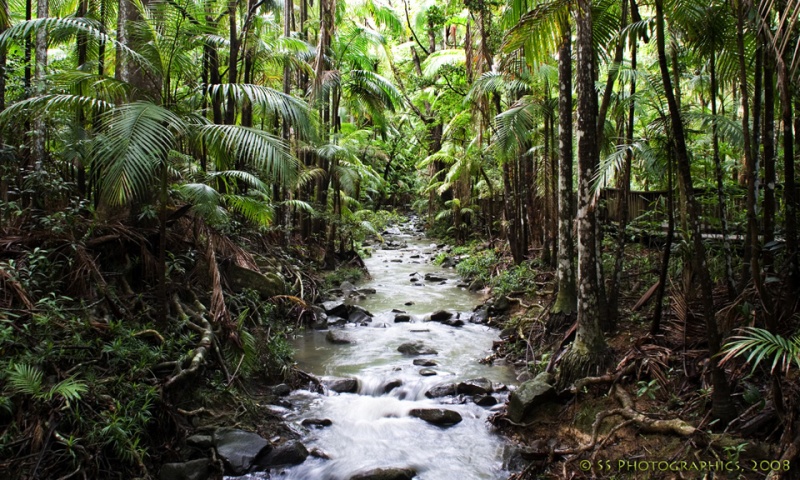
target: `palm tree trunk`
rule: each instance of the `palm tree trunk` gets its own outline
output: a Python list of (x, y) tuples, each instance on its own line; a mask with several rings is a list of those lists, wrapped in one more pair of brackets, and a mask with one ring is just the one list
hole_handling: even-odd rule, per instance
[[(44, 89), (44, 80), (46, 72), (47, 62), (47, 49), (48, 37), (46, 28), (41, 28), (36, 31), (35, 54), (35, 90), (39, 93), (43, 93)], [(34, 123), (34, 137), (33, 150), (34, 170), (41, 170), (46, 159), (46, 131), (43, 116), (38, 116)], [(48, 17), (48, 0), (37, 0), (37, 19), (44, 19)]]
[(578, 378), (601, 373), (608, 361), (608, 350), (600, 322), (596, 235), (596, 206), (591, 186), (598, 155), (596, 140), (598, 105), (594, 82), (594, 68), (595, 54), (592, 41), (592, 19), (591, 14), (592, 0), (577, 0), (577, 81), (578, 93), (577, 126), (579, 178), (577, 219), (578, 225), (578, 286), (577, 327), (575, 340), (564, 358), (559, 377), (559, 385), (566, 387)]
[[(228, 65), (228, 83), (233, 84), (237, 83), (238, 79), (238, 68), (239, 44), (237, 26), (237, 12), (238, 0), (229, 0), (228, 5), (229, 29), (229, 37), (230, 49)], [(235, 123), (236, 111), (234, 98), (232, 93), (229, 93), (225, 113), (225, 124), (231, 125)]]
[[(668, 228), (662, 258), (658, 287), (657, 287), (653, 317), (651, 325), (650, 333), (655, 336), (660, 332), (663, 309), (663, 301), (665, 294), (672, 246), (674, 238), (675, 227), (674, 210), (674, 194), (673, 171), (673, 165), (672, 154), (667, 159), (667, 179), (668, 183), (667, 202)], [(673, 144), (670, 148), (674, 148)]]
[(558, 230), (557, 295), (551, 314), (560, 314), (568, 317), (577, 311), (577, 298), (573, 257), (574, 246), (572, 233), (573, 221), (573, 171), (572, 108), (572, 71), (571, 48), (571, 32), (568, 24), (563, 35), (558, 59), (559, 77), (559, 157), (558, 200)]
[[(720, 351), (721, 341), (715, 317), (712, 282), (707, 265), (705, 248), (702, 241), (699, 219), (699, 206), (693, 190), (689, 159), (685, 139), (685, 134), (678, 104), (673, 90), (666, 56), (663, 0), (655, 0), (658, 59), (670, 116), (673, 140), (675, 144), (679, 179), (685, 193), (687, 217), (693, 249), (694, 268), (700, 283), (700, 293), (706, 325), (706, 333), (709, 346), (709, 355), (712, 359)], [(721, 421), (723, 427), (736, 416), (736, 410), (730, 395), (730, 388), (724, 372), (715, 361), (710, 362), (713, 389), (712, 396), (712, 415)]]

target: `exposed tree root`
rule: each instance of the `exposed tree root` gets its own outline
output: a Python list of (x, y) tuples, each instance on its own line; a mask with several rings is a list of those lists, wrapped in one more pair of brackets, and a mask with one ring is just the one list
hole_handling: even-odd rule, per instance
[(189, 321), (190, 316), (186, 312), (187, 309), (190, 313), (192, 319), (199, 323), (195, 328), (199, 327), (202, 333), (201, 340), (190, 355), (189, 367), (182, 369), (180, 360), (176, 365), (178, 371), (164, 383), (164, 389), (168, 389), (177, 383), (195, 374), (205, 361), (205, 357), (212, 348), (214, 340), (214, 335), (211, 324), (205, 316), (206, 309), (199, 300), (195, 298), (194, 303), (194, 310), (184, 307), (176, 296), (173, 296), (173, 305), (180, 319), (190, 325), (193, 323)]

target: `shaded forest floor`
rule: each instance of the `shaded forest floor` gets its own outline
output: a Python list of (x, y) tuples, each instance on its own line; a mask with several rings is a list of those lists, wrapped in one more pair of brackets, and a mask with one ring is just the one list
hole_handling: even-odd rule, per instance
[[(579, 381), (569, 390), (559, 392), (556, 401), (544, 401), (522, 424), (512, 422), (502, 413), (493, 419), (499, 430), (521, 446), (513, 480), (581, 478), (631, 479), (724, 478), (800, 478), (800, 466), (792, 455), (794, 435), (790, 426), (795, 414), (798, 385), (796, 371), (780, 378), (787, 410), (782, 419), (776, 412), (771, 391), (774, 377), (764, 365), (754, 369), (738, 360), (725, 364), (739, 416), (724, 428), (711, 418), (710, 375), (704, 324), (698, 320), (699, 304), (696, 298), (686, 298), (677, 284), (668, 285), (661, 332), (650, 335), (653, 304), (651, 288), (658, 280), (659, 251), (638, 244), (627, 247), (625, 269), (619, 290), (608, 295), (618, 295), (620, 315), (616, 327), (606, 335), (610, 353), (608, 374)], [(502, 325), (502, 342), (496, 345), (494, 356), (514, 362), (524, 372), (519, 380), (527, 380), (546, 370), (555, 372), (560, 354), (574, 336), (574, 318), (554, 322), (548, 312), (552, 304), (551, 275), (546, 269), (537, 274), (536, 285), (544, 286), (534, 295), (510, 294), (514, 309)], [(759, 300), (751, 287), (733, 302), (728, 300), (722, 287), (715, 291), (715, 304), (723, 331), (735, 335), (740, 327), (752, 326), (752, 305)], [(798, 329), (797, 315), (788, 315), (781, 328), (787, 339)], [(789, 312), (797, 312), (797, 305), (787, 305)]]

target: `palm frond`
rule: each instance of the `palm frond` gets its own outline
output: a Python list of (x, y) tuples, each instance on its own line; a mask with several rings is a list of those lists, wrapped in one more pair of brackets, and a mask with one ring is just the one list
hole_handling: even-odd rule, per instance
[(462, 49), (446, 49), (444, 50), (439, 50), (432, 53), (424, 60), (422, 67), (424, 77), (431, 78), (436, 76), (441, 68), (446, 65), (451, 66), (460, 66), (466, 63), (465, 51)]
[(719, 362), (721, 365), (736, 357), (747, 355), (746, 362), (753, 364), (753, 371), (764, 360), (772, 360), (770, 371), (772, 374), (778, 366), (782, 373), (788, 373), (792, 363), (800, 367), (800, 333), (789, 339), (760, 328), (754, 327), (747, 327), (742, 329), (742, 335), (732, 337), (723, 348), (719, 355), (724, 355)]

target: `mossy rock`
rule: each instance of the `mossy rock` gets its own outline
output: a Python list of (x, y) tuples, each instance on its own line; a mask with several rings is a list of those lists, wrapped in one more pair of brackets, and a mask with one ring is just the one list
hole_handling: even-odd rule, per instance
[(262, 273), (233, 264), (229, 264), (226, 268), (225, 273), (231, 288), (238, 293), (245, 289), (251, 289), (259, 293), (262, 297), (267, 298), (285, 294), (286, 288), (283, 278), (278, 274), (271, 272)]

